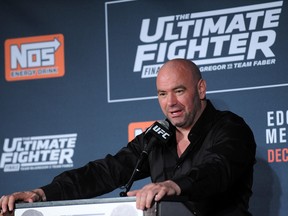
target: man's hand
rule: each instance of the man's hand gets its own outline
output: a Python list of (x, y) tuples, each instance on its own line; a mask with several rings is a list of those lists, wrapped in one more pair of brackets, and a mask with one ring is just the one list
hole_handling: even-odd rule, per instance
[(129, 196), (136, 196), (136, 207), (139, 209), (144, 210), (148, 208), (151, 208), (152, 206), (153, 201), (157, 201), (161, 200), (164, 196), (167, 196), (180, 195), (181, 191), (180, 187), (174, 182), (170, 180), (168, 180), (163, 182), (157, 183), (152, 183), (145, 186), (142, 189), (138, 190), (131, 191), (126, 194)]
[(36, 189), (32, 191), (18, 192), (16, 192), (10, 195), (3, 195), (0, 200), (0, 204), (1, 214), (6, 214), (9, 210), (10, 212), (14, 210), (14, 208), (15, 202), (19, 202), (17, 201), (24, 202), (35, 202), (46, 201), (46, 198), (43, 190), (41, 189)]

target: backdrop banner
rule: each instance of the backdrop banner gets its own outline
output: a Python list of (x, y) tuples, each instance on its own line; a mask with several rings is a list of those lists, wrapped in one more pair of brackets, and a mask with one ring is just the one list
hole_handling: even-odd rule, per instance
[[(61, 0), (39, 1), (0, 0), (0, 73), (0, 173), (1, 177), (0, 194), (6, 194), (16, 191), (29, 190), (49, 183), (54, 176), (66, 170), (80, 167), (90, 161), (104, 157), (108, 153), (113, 154), (153, 123), (164, 118), (158, 103), (155, 82), (158, 70), (165, 61), (175, 58), (184, 58), (192, 60), (198, 65), (204, 78), (207, 82), (207, 96), (219, 110), (230, 110), (243, 117), (253, 130), (257, 144), (257, 162), (255, 166), (253, 192), (250, 209), (254, 216), (286, 216), (288, 212), (288, 134), (288, 60), (287, 56), (288, 44), (288, 8), (287, 1), (259, 0), (237, 1), (221, 0), (217, 1), (209, 0), (106, 0)], [(132, 189), (141, 187), (151, 179), (145, 179), (134, 184)], [(119, 189), (101, 197), (119, 197)]]

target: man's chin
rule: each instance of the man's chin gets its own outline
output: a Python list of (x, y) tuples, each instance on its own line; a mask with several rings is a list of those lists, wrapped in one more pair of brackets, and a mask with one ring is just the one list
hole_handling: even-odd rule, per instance
[(173, 118), (171, 122), (171, 119), (170, 122), (176, 127), (183, 127), (184, 125), (184, 124), (182, 121), (178, 121), (174, 119)]

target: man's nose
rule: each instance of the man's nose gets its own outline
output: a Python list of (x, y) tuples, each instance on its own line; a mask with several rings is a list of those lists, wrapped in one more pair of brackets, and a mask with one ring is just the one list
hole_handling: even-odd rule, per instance
[(169, 106), (175, 106), (173, 105), (177, 104), (177, 99), (176, 95), (172, 94), (168, 94), (167, 103)]

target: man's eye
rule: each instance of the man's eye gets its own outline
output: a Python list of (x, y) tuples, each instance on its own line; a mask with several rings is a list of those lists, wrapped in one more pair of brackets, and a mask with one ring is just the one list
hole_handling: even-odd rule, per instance
[(158, 95), (159, 96), (163, 97), (163, 96), (167, 95), (163, 92), (159, 92)]
[(182, 89), (178, 89), (180, 90), (176, 90), (177, 95), (178, 94), (181, 94), (185, 91)]

